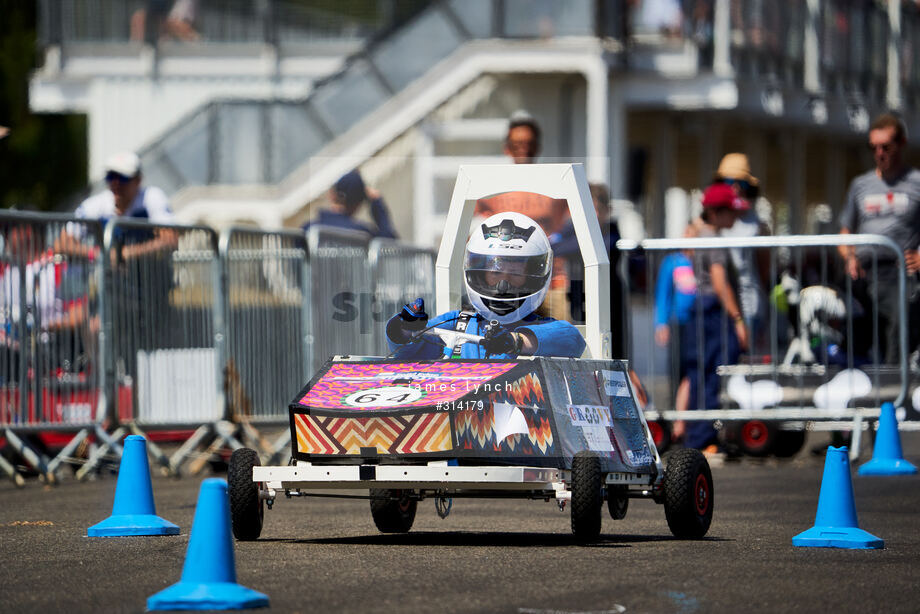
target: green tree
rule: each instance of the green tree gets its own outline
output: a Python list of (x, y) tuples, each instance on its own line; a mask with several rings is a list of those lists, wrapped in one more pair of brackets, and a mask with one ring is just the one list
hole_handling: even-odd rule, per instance
[(0, 141), (0, 206), (45, 210), (62, 208), (87, 183), (87, 128), (85, 115), (31, 114), (29, 107), (29, 75), (37, 66), (38, 53), (36, 42), (37, 4), (34, 0), (0, 0), (0, 125), (10, 128), (10, 133)]

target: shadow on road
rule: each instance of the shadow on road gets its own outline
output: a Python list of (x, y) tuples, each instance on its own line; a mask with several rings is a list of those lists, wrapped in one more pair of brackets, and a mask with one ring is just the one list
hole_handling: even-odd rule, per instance
[[(669, 535), (602, 535), (595, 541), (583, 542), (568, 534), (477, 532), (414, 532), (406, 534), (383, 534), (345, 537), (306, 539), (272, 538), (257, 540), (268, 543), (365, 545), (403, 546), (511, 547), (588, 547), (599, 548), (626, 547), (635, 543), (680, 541)], [(720, 538), (705, 538), (700, 541), (733, 541)]]

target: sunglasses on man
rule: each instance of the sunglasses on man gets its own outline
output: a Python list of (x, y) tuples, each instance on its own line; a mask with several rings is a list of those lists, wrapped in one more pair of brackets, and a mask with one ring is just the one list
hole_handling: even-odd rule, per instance
[(131, 177), (112, 171), (108, 171), (105, 176), (105, 181), (108, 183), (118, 182), (121, 183), (127, 183), (133, 180), (135, 177)]

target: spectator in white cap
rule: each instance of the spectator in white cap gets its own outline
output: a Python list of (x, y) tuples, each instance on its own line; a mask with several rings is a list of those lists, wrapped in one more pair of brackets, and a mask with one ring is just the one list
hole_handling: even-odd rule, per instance
[[(105, 164), (105, 180), (109, 188), (84, 200), (73, 213), (78, 218), (99, 220), (104, 224), (114, 218), (121, 217), (138, 219), (157, 224), (173, 224), (175, 220), (166, 195), (160, 188), (152, 186), (142, 186), (142, 175), (140, 161), (134, 152), (120, 152), (110, 157)], [(114, 258), (125, 259), (171, 247), (176, 243), (177, 235), (172, 229), (119, 229), (116, 234), (117, 248)], [(59, 251), (74, 254), (83, 254), (86, 247), (79, 244), (81, 230), (78, 225), (68, 224), (56, 246)]]
[(121, 152), (111, 156), (105, 163), (105, 180), (109, 189), (88, 198), (74, 211), (76, 216), (82, 218), (97, 219), (105, 221), (118, 216), (147, 219), (155, 223), (171, 223), (174, 219), (166, 194), (159, 188), (152, 186), (142, 186), (142, 177), (140, 161), (134, 152)]

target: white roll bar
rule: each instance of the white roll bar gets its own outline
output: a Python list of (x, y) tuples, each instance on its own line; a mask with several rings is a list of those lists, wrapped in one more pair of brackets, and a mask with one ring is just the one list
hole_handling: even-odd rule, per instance
[(589, 356), (593, 358), (611, 358), (610, 290), (609, 261), (594, 208), (584, 168), (582, 164), (542, 164), (522, 165), (507, 164), (503, 165), (462, 165), (458, 173), (436, 264), (436, 308), (439, 313), (459, 308), (462, 294), (462, 259), (475, 204), (478, 199), (513, 191), (531, 192), (567, 201), (585, 268), (586, 321), (585, 334)]

